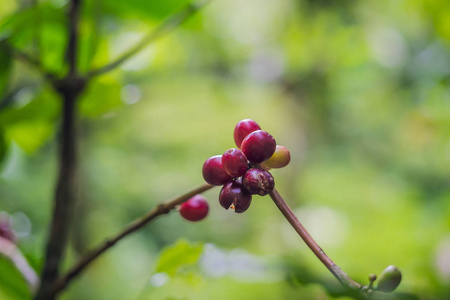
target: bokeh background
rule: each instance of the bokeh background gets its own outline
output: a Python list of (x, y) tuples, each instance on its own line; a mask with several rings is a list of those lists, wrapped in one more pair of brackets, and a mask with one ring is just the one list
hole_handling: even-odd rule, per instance
[[(450, 2), (418, 0), (391, 1), (277, 0), (214, 0), (175, 31), (162, 38), (113, 71), (93, 80), (79, 102), (80, 189), (65, 267), (69, 267), (88, 250), (154, 206), (203, 182), (201, 168), (205, 159), (233, 147), (233, 127), (239, 120), (251, 117), (291, 151), (291, 165), (274, 171), (276, 186), (323, 249), (351, 277), (365, 284), (369, 273), (379, 274), (388, 265), (395, 264), (403, 271), (403, 281), (391, 299), (450, 299)], [(205, 194), (210, 201), (210, 214), (204, 222), (187, 223), (175, 212), (161, 218), (121, 242), (90, 266), (64, 293), (61, 299), (352, 299), (306, 247), (268, 197), (255, 196), (250, 209), (242, 215), (223, 210), (217, 202), (218, 188)], [(37, 70), (0, 52), (0, 93), (4, 96), (15, 90), (14, 98), (0, 104), (1, 161), (0, 170), (0, 210), (15, 231), (21, 251), (38, 271), (42, 265), (57, 168), (57, 146), (60, 100)], [(100, 1), (84, 0), (80, 28), (80, 68), (82, 73), (110, 62), (188, 2), (181, 0), (160, 1), (154, 0)], [(0, 38), (39, 56), (45, 68), (63, 75), (67, 0), (0, 0)], [(7, 260), (0, 258), (0, 299), (29, 299), (25, 284)]]

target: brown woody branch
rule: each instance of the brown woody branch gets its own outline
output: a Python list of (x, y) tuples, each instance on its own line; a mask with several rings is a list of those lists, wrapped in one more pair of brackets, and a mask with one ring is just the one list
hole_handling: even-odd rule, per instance
[(135, 220), (115, 235), (109, 238), (101, 244), (96, 247), (89, 252), (76, 264), (67, 272), (57, 280), (51, 289), (50, 296), (55, 295), (62, 290), (81, 272), (92, 262), (102, 254), (113, 246), (125, 237), (141, 228), (159, 216), (168, 213), (179, 205), (195, 195), (200, 194), (214, 187), (214, 186), (205, 183), (181, 195), (176, 197), (169, 201), (158, 205), (153, 209), (144, 215)]
[(37, 300), (52, 300), (56, 297), (49, 295), (50, 288), (58, 277), (61, 263), (67, 243), (72, 216), (77, 194), (77, 171), (78, 167), (77, 156), (76, 104), (80, 94), (84, 88), (84, 80), (77, 79), (77, 72), (76, 68), (77, 60), (78, 28), (81, 0), (72, 0), (70, 4), (68, 19), (68, 42), (66, 50), (66, 62), (70, 69), (64, 78), (54, 82), (55, 87), (61, 96), (63, 101), (59, 160), (59, 173), (55, 190), (53, 214), (49, 232), (49, 236), (46, 248), (45, 259), (43, 269), (41, 276), (41, 285), (35, 298)]

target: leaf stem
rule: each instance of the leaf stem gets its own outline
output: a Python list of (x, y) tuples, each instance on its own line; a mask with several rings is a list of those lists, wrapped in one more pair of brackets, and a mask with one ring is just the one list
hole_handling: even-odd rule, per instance
[(356, 290), (360, 290), (364, 286), (357, 282), (352, 279), (335, 263), (328, 257), (322, 249), (312, 237), (303, 225), (298, 219), (285, 201), (275, 188), (274, 188), (272, 192), (269, 194), (272, 199), (281, 212), (295, 230), (306, 244), (319, 259), (327, 268), (338, 280), (342, 285), (346, 286), (351, 289)]
[(89, 252), (82, 258), (68, 271), (55, 282), (51, 289), (50, 295), (55, 295), (62, 290), (82, 271), (92, 262), (103, 253), (125, 237), (141, 228), (159, 216), (168, 213), (179, 205), (195, 195), (202, 193), (214, 187), (214, 186), (205, 183), (165, 203), (160, 204), (142, 216), (136, 219), (115, 235), (107, 239)]
[(156, 29), (144, 36), (142, 40), (134, 46), (120, 56), (112, 62), (102, 67), (93, 70), (87, 74), (87, 79), (97, 76), (101, 75), (110, 71), (117, 67), (132, 57), (146, 47), (155, 41), (159, 38), (165, 35), (178, 27), (185, 21), (208, 3), (209, 3), (209, 0), (200, 4), (190, 3), (182, 9), (176, 13), (171, 15), (160, 24)]

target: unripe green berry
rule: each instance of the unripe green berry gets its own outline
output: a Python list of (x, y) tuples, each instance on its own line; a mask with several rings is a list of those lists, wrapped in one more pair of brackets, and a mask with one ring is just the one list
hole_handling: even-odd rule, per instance
[(290, 154), (289, 150), (285, 147), (280, 145), (277, 145), (275, 151), (272, 156), (261, 164), (263, 168), (267, 169), (274, 168), (282, 168), (289, 164), (290, 160)]
[(395, 290), (400, 283), (402, 278), (401, 272), (400, 271), (396, 266), (392, 265), (389, 265), (380, 275), (378, 281), (377, 289), (378, 291), (387, 292), (391, 292)]

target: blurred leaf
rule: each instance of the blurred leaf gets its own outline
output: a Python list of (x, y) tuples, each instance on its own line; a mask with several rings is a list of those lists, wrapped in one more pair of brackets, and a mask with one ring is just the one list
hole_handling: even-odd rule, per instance
[[(54, 129), (54, 123), (58, 115), (59, 109), (59, 104), (56, 96), (52, 90), (48, 89), (44, 89), (31, 99), (27, 98), (33, 96), (31, 91), (16, 94), (15, 106), (9, 106), (0, 113), (0, 124), (4, 129), (6, 137), (13, 140), (26, 152), (31, 153), (35, 151), (46, 142), (53, 133)], [(26, 104), (21, 106), (20, 105), (24, 100)]]
[(46, 88), (37, 92), (31, 89), (23, 88), (15, 97), (15, 106), (10, 105), (9, 107), (0, 112), (0, 125), (6, 126), (23, 122), (31, 122), (44, 120), (48, 122), (53, 121), (56, 119), (59, 113), (59, 106), (58, 97), (53, 90)]
[(0, 67), (1, 65), (0, 72), (0, 97), (4, 95), (6, 90), (7, 85), (9, 81), (12, 67), (12, 57), (3, 51), (0, 51)]
[(0, 127), (0, 167), (2, 163), (4, 158), (7, 151), (8, 144), (5, 137), (3, 130)]
[(25, 282), (21, 276), (11, 263), (7, 260), (4, 257), (0, 256), (0, 298), (3, 300), (22, 300), (31, 299), (28, 288)]
[(170, 14), (179, 9), (191, 1), (185, 0), (168, 0), (164, 1), (154, 0), (131, 0), (127, 1), (104, 1), (104, 7), (105, 11), (112, 13), (119, 16), (126, 16), (135, 17), (136, 15), (146, 17), (163, 18)]
[(38, 42), (40, 49), (41, 60), (45, 68), (60, 74), (65, 70), (65, 64), (62, 64), (64, 56), (64, 48), (66, 44), (66, 24), (65, 7), (57, 7), (48, 2), (44, 2), (26, 9), (20, 10), (19, 11), (0, 22), (0, 39), (9, 38), (12, 44), (23, 49), (31, 48), (32, 43)]
[(50, 136), (52, 136), (54, 128), (53, 124), (43, 121), (37, 121), (35, 122), (24, 122), (15, 124), (9, 127), (7, 133), (9, 137), (13, 140), (26, 152), (30, 154), (37, 150), (41, 146), (47, 141)]
[(80, 112), (85, 116), (92, 117), (96, 117), (106, 113), (122, 105), (121, 96), (121, 85), (114, 77), (108, 76), (102, 76), (90, 84), (87, 90), (82, 98), (80, 102)]
[(86, 72), (90, 70), (92, 60), (95, 55), (102, 40), (99, 35), (99, 30), (101, 18), (101, 9), (102, 3), (99, 1), (86, 1), (82, 7), (82, 18), (80, 19), (79, 32), (79, 48), (78, 55), (79, 68), (81, 72)]
[(183, 268), (197, 264), (198, 261), (203, 251), (203, 244), (199, 243), (190, 243), (184, 240), (180, 240), (172, 246), (165, 248), (161, 253), (155, 271), (156, 273), (162, 272), (166, 273), (171, 276), (175, 275), (177, 272)]

